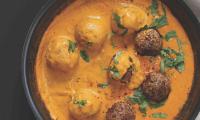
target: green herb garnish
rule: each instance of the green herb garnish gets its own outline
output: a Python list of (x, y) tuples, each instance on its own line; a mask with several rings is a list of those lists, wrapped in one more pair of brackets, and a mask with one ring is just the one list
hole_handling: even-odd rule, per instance
[(166, 15), (163, 15), (158, 18), (156, 18), (154, 19), (152, 25), (151, 23), (151, 27), (153, 27), (157, 29), (158, 29), (168, 24), (167, 17)]
[(105, 69), (106, 70), (112, 74), (113, 74), (114, 77), (119, 78), (120, 77), (120, 73), (118, 69), (117, 69), (115, 65), (112, 66)]
[(129, 96), (128, 99), (134, 104), (138, 104), (139, 106), (140, 111), (144, 114), (146, 114), (146, 110), (148, 106), (148, 102), (146, 98), (143, 94), (141, 89), (137, 89), (134, 94), (133, 96)]
[[(113, 19), (117, 25), (117, 27), (123, 30), (124, 30), (122, 34), (120, 35), (124, 36), (126, 33), (127, 35), (128, 29), (121, 24), (121, 18), (118, 14), (114, 13), (113, 14)], [(113, 33), (115, 33), (114, 31)]]
[(114, 57), (113, 61), (115, 64), (119, 64), (119, 61), (118, 60), (121, 55), (122, 55), (122, 51), (118, 51)]
[(88, 55), (85, 50), (81, 50), (80, 53), (80, 55), (84, 61), (89, 62), (90, 60), (89, 56)]
[(152, 0), (151, 7), (150, 5), (151, 14), (154, 16), (156, 16), (158, 12), (158, 1), (156, 0)]
[(171, 38), (177, 38), (177, 34), (176, 31), (172, 30), (174, 31), (168, 31), (170, 32), (166, 33), (165, 38), (168, 42)]
[(160, 107), (164, 105), (165, 101), (158, 103), (152, 102), (154, 101), (149, 101), (143, 94), (141, 88), (140, 88), (135, 91), (133, 96), (129, 96), (128, 98), (133, 104), (137, 104), (139, 105), (139, 109), (141, 113), (143, 113), (144, 116), (146, 116), (146, 113), (147, 107), (153, 108), (155, 109)]
[(75, 100), (73, 103), (77, 105), (82, 108), (83, 107), (87, 104), (87, 100)]
[(68, 52), (71, 53), (75, 52), (76, 46), (76, 42), (74, 42), (70, 40), (68, 40), (69, 43)]
[(150, 107), (155, 109), (160, 107), (164, 105), (165, 103), (165, 101), (159, 102), (159, 103), (151, 101), (149, 101), (149, 105)]
[[(154, 18), (152, 23), (150, 24), (152, 25), (146, 25), (140, 29), (140, 31), (148, 29), (158, 29), (166, 25), (168, 25), (167, 15), (166, 14), (166, 9), (163, 3), (162, 5), (163, 13), (164, 14), (157, 18)], [(153, 4), (153, 3), (156, 4), (153, 2), (157, 2), (153, 0), (152, 3), (152, 5), (149, 7), (151, 8)], [(154, 10), (153, 10), (154, 12), (156, 11)], [(154, 6), (155, 8), (155, 5)]]
[(154, 113), (149, 117), (155, 118), (159, 118), (164, 119), (168, 117), (168, 115), (164, 113)]
[(165, 49), (161, 50), (161, 54), (160, 52), (162, 59), (163, 57), (163, 61), (160, 63), (164, 64), (160, 67), (162, 67), (164, 66), (164, 70), (163, 67), (161, 71), (162, 72), (164, 72), (165, 67), (166, 68), (174, 68), (178, 70), (180, 72), (184, 71), (184, 54), (182, 52), (178, 52), (170, 48), (163, 48)]
[(107, 88), (109, 86), (108, 83), (99, 83), (97, 86), (104, 89), (105, 88)]

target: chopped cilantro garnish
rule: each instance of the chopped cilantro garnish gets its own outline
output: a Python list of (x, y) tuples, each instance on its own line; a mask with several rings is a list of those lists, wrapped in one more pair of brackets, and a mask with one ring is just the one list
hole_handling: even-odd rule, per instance
[(108, 71), (112, 74), (114, 74), (112, 75), (116, 78), (119, 78), (120, 77), (120, 73), (118, 69), (117, 69), (115, 65), (111, 66), (105, 69)]
[(176, 38), (177, 36), (177, 35), (176, 31), (172, 30), (174, 31), (170, 31), (166, 33), (165, 38), (168, 42), (171, 38)]
[(150, 5), (151, 14), (154, 16), (156, 16), (158, 12), (158, 1), (156, 0), (152, 0), (151, 7)]
[[(166, 9), (164, 4), (162, 4), (163, 13), (164, 14), (157, 18), (154, 18), (152, 23), (149, 25), (145, 25), (142, 29), (141, 27), (140, 31), (148, 29), (152, 29), (150, 28), (154, 29), (158, 29), (168, 24), (168, 22), (166, 14)], [(151, 1), (154, 2), (156, 1)]]
[(151, 27), (153, 27), (157, 29), (158, 29), (168, 24), (167, 17), (166, 15), (163, 15), (158, 18), (156, 18), (154, 19), (152, 25), (151, 23)]
[[(122, 34), (120, 35), (124, 36), (126, 33), (127, 35), (128, 29), (121, 24), (121, 18), (118, 14), (114, 13), (113, 14), (113, 19), (117, 25), (117, 27), (123, 30), (124, 30)], [(115, 33), (115, 32), (114, 31), (114, 33)]]
[(137, 89), (134, 94), (133, 96), (129, 96), (128, 99), (134, 104), (138, 104), (139, 106), (140, 111), (144, 114), (146, 114), (146, 110), (148, 106), (148, 104), (147, 100), (143, 94), (141, 89)]
[(103, 89), (108, 87), (108, 83), (99, 83), (97, 86), (101, 88), (103, 88)]
[(81, 50), (80, 53), (80, 55), (84, 61), (89, 62), (90, 60), (89, 56), (88, 55), (85, 50)]
[(73, 53), (75, 51), (76, 47), (76, 42), (74, 42), (70, 40), (67, 41), (69, 42), (68, 51), (69, 53)]
[(150, 117), (155, 118), (157, 118), (164, 119), (168, 117), (168, 115), (164, 113), (153, 113), (153, 115), (152, 113)]
[(158, 103), (153, 102), (148, 100), (143, 94), (141, 88), (140, 88), (135, 91), (133, 96), (129, 96), (128, 99), (134, 104), (138, 104), (139, 106), (139, 108), (140, 112), (144, 114), (145, 117), (146, 115), (146, 113), (147, 107), (155, 108), (153, 109), (161, 107), (163, 104), (164, 106), (165, 101)]
[[(160, 52), (162, 59), (163, 57), (163, 63), (161, 64), (165, 64), (160, 67), (163, 67), (164, 65), (164, 68), (174, 68), (178, 70), (180, 72), (184, 71), (184, 54), (182, 52), (178, 52), (170, 48), (163, 48), (165, 49), (161, 50), (161, 54)], [(160, 71), (162, 72), (165, 70)]]
[(73, 103), (79, 106), (79, 107), (83, 107), (87, 104), (87, 100), (75, 100)]
[(119, 61), (118, 60), (121, 55), (122, 55), (122, 51), (118, 51), (114, 57), (113, 61), (115, 64), (119, 64)]

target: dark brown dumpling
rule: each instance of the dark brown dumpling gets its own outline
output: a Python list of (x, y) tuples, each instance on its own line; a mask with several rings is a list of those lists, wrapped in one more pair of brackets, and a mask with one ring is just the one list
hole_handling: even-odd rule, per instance
[(149, 99), (152, 101), (157, 102), (161, 102), (166, 99), (168, 98), (166, 97), (168, 97), (171, 90), (170, 83), (169, 79), (164, 75), (161, 73), (155, 72), (153, 72), (148, 75), (147, 76), (145, 81), (143, 82), (142, 87), (143, 94)]
[(129, 103), (125, 102), (118, 102), (114, 104), (113, 104), (111, 108), (109, 108), (106, 114), (106, 120), (135, 120), (135, 115), (134, 111), (132, 107)]
[(141, 31), (137, 34), (136, 39), (136, 44), (135, 42), (137, 52), (141, 55), (154, 56), (158, 55), (160, 52), (162, 48), (162, 40), (160, 35), (158, 31), (153, 29), (149, 29)]

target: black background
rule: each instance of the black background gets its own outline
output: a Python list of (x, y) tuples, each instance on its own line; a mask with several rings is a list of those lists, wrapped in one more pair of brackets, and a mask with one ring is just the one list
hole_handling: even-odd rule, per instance
[(48, 0), (0, 0), (0, 96), (0, 120), (33, 120), (35, 119), (31, 110), (27, 102), (22, 85), (22, 81), (20, 77), (20, 64), (23, 44), (28, 30), (31, 24), (33, 19), (37, 13), (40, 9)]
[(22, 81), (20, 78), (20, 65), (22, 49), (26, 34), (34, 17), (40, 9), (48, 0), (1, 0), (0, 3), (0, 96), (1, 94), (0, 101), (0, 120), (32, 120), (36, 119), (34, 118), (31, 110), (26, 100), (26, 98), (23, 90)]

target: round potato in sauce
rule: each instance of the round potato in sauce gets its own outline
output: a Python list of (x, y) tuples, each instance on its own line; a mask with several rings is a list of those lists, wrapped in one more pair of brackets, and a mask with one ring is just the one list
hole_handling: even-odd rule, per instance
[(76, 25), (75, 32), (75, 36), (78, 41), (83, 48), (86, 49), (92, 50), (93, 52), (98, 51), (100, 50), (104, 42), (108, 37), (108, 36), (110, 29), (107, 19), (101, 16), (89, 16), (85, 18), (84, 17), (82, 21)]
[(98, 93), (90, 89), (81, 89), (75, 93), (72, 97), (72, 100), (69, 105), (69, 110), (72, 116), (76, 119), (85, 119), (92, 116), (93, 115), (95, 115), (100, 110), (101, 106), (101, 99)]
[(132, 89), (136, 88), (141, 84), (144, 79), (144, 74), (141, 67), (140, 62), (136, 55), (133, 54), (126, 51), (118, 51), (113, 57), (109, 66), (107, 70), (108, 72), (108, 76), (110, 80), (114, 80), (119, 81), (122, 83), (128, 84), (129, 88)]
[(112, 29), (114, 33), (121, 35), (125, 35), (127, 33), (132, 33), (139, 30), (140, 28), (144, 27), (147, 23), (147, 18), (148, 18), (146, 13), (142, 8), (138, 7), (133, 4), (127, 3), (121, 3), (114, 11), (112, 17)]
[(53, 68), (54, 68), (59, 71), (68, 72), (72, 70), (77, 64), (79, 60), (79, 56), (78, 49), (76, 47), (76, 42), (72, 39), (70, 37), (64, 36), (59, 36), (54, 38), (49, 42), (48, 47), (46, 53), (46, 59), (48, 64)]

